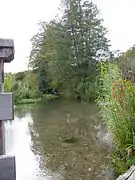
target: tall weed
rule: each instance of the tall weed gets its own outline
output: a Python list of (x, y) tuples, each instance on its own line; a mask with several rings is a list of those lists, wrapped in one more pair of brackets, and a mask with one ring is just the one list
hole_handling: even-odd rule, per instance
[[(116, 65), (111, 63), (109, 64), (101, 63), (100, 70), (101, 74), (99, 79), (100, 85), (100, 91), (98, 91), (98, 103), (101, 109), (101, 113), (103, 118), (106, 122), (111, 131), (113, 137), (114, 149), (115, 154), (114, 152), (113, 160), (114, 170), (119, 173), (123, 173), (132, 163), (135, 163), (135, 157), (134, 153), (135, 147), (135, 98), (135, 85), (128, 81), (125, 81), (120, 70)], [(131, 154), (130, 158), (129, 156), (129, 149), (131, 153)], [(124, 162), (125, 166), (122, 165)]]

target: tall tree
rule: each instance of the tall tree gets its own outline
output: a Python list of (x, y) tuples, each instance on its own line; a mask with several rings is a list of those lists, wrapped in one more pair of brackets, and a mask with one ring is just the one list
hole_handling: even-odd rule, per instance
[(62, 18), (58, 20), (52, 21), (48, 24), (43, 22), (41, 25), (42, 26), (41, 30), (32, 40), (33, 46), (30, 58), (30, 63), (33, 68), (37, 70), (37, 72), (41, 72), (41, 69), (44, 69), (44, 73), (47, 78), (49, 78), (50, 86), (55, 89), (59, 89), (61, 92), (66, 93), (66, 91), (70, 92), (72, 95), (77, 94), (80, 96), (85, 95), (90, 95), (89, 90), (92, 82), (94, 82), (97, 75), (97, 69), (98, 61), (105, 57), (109, 55), (109, 48), (108, 41), (106, 37), (106, 30), (102, 24), (102, 19), (99, 18), (99, 12), (96, 5), (94, 3), (82, 0), (63, 0), (61, 5), (63, 13)]
[(80, 91), (83, 91), (85, 95), (86, 93), (85, 88), (87, 83), (88, 85), (90, 81), (91, 82), (95, 81), (95, 80), (97, 73), (97, 69), (98, 61), (104, 59), (108, 56), (110, 55), (108, 41), (106, 37), (106, 33), (107, 33), (106, 29), (102, 26), (103, 22), (99, 17), (99, 12), (96, 5), (94, 3), (86, 1), (80, 0), (62, 0), (62, 8), (64, 9), (64, 13), (61, 21), (63, 25), (68, 33), (68, 36), (72, 43), (71, 42), (70, 51), (70, 56), (69, 60), (73, 70), (73, 74), (72, 82), (73, 80), (74, 89), (82, 88), (84, 89)]

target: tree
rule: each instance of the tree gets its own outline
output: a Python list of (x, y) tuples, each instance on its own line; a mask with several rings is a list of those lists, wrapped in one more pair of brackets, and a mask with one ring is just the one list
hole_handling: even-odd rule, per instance
[(15, 79), (17, 81), (22, 81), (23, 80), (25, 76), (25, 72), (18, 72), (17, 74), (16, 72)]
[[(98, 62), (105, 58), (109, 56), (109, 48), (108, 41), (106, 37), (106, 30), (102, 24), (102, 19), (99, 18), (99, 12), (96, 5), (91, 2), (80, 0), (62, 0), (61, 8), (62, 6), (63, 15), (61, 19), (57, 19), (48, 23), (42, 22), (40, 31), (37, 35), (33, 37), (32, 42), (33, 46), (30, 58), (30, 64), (37, 72), (41, 72), (42, 67), (44, 71), (44, 75), (42, 73), (42, 79), (45, 75), (49, 80), (51, 88), (55, 89), (59, 89), (61, 93), (65, 94), (70, 92), (70, 95), (74, 96), (86, 96), (84, 95), (90, 96), (91, 92), (90, 88), (94, 86), (92, 83), (95, 82), (98, 72), (97, 70)], [(82, 99), (88, 99), (86, 97)]]
[(129, 49), (125, 52), (121, 53), (119, 53), (119, 57), (118, 55), (116, 59), (115, 57), (115, 61), (122, 71), (124, 76), (124, 78), (125, 78), (133, 82), (135, 82), (135, 59), (134, 61), (135, 57), (135, 45)]

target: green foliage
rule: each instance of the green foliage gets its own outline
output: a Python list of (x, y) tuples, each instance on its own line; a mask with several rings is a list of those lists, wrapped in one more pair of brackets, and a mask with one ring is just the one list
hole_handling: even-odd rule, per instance
[[(26, 102), (26, 103), (34, 101), (35, 100), (33, 99), (37, 99), (41, 97), (41, 94), (38, 89), (37, 83), (37, 79), (36, 74), (31, 71), (26, 71), (28, 72), (22, 72), (15, 74), (6, 74), (5, 77), (4, 84), (6, 93), (7, 92), (13, 92), (14, 98), (15, 103), (19, 103), (22, 102), (22, 103)], [(32, 98), (33, 100), (31, 100)]]
[(97, 84), (93, 82), (81, 80), (83, 81), (79, 83), (77, 87), (76, 94), (76, 96), (77, 94), (79, 98), (80, 96), (82, 100), (87, 102), (91, 102), (95, 100), (97, 96), (96, 92), (97, 90)]
[(122, 70), (123, 74), (126, 78), (131, 80), (131, 81), (135, 82), (135, 60), (134, 62), (135, 56), (135, 45), (129, 49), (125, 52), (124, 53), (120, 53), (115, 60), (117, 64), (120, 68)]
[(22, 81), (23, 80), (25, 76), (25, 72), (18, 72), (17, 74), (16, 72), (15, 80), (18, 81)]
[(41, 101), (41, 98), (36, 98), (38, 99), (33, 98), (35, 99), (23, 99), (17, 100), (17, 105), (22, 104), (31, 104), (36, 103)]
[[(118, 67), (114, 64), (105, 64), (101, 63), (101, 72), (100, 79), (102, 91), (102, 95), (99, 91), (99, 95), (98, 102), (101, 108), (101, 112), (108, 125), (111, 130), (114, 142), (115, 149), (117, 153), (114, 153), (113, 159), (113, 163), (115, 171), (119, 173), (124, 172), (131, 165), (135, 163), (135, 153), (134, 155), (135, 147), (135, 98), (134, 100), (135, 94), (135, 87), (132, 83), (127, 81), (123, 81), (122, 76), (122, 74)], [(120, 85), (122, 85), (125, 84), (127, 88), (122, 91), (120, 87)], [(129, 150), (133, 153), (129, 159), (129, 153), (128, 155)], [(117, 86), (116, 84), (117, 81)]]
[(110, 55), (108, 41), (106, 37), (106, 30), (102, 24), (102, 19), (99, 18), (99, 12), (95, 4), (91, 2), (80, 0), (63, 0), (61, 5), (62, 13), (63, 11), (62, 18), (54, 20), (48, 23), (44, 22), (41, 22), (39, 31), (32, 39), (32, 49), (29, 62), (30, 67), (36, 71), (38, 78), (38, 84), (40, 92), (45, 93), (54, 93), (60, 94), (66, 96), (76, 97), (84, 100), (90, 101), (95, 99), (96, 95), (96, 86), (95, 84), (98, 73), (97, 69), (99, 60), (106, 58)]
[(118, 176), (126, 172), (128, 168), (127, 160), (128, 159), (124, 157), (126, 157), (126, 153), (124, 156), (121, 155), (119, 151), (114, 150), (112, 154), (112, 165), (113, 169), (118, 175)]

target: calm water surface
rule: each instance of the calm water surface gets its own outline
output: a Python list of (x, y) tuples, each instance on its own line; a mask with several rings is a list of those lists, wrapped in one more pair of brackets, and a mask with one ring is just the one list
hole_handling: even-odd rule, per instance
[(15, 120), (12, 122), (8, 122), (5, 124), (6, 130), (5, 134), (6, 138), (6, 153), (15, 155), (16, 157), (17, 180), (112, 180), (114, 179), (110, 169), (109, 160), (109, 156), (111, 149), (111, 139), (106, 127), (103, 123), (99, 116), (99, 112), (96, 106), (92, 104), (85, 104), (75, 101), (58, 100), (45, 104), (42, 103), (37, 105), (31, 106), (21, 106), (15, 108)]

